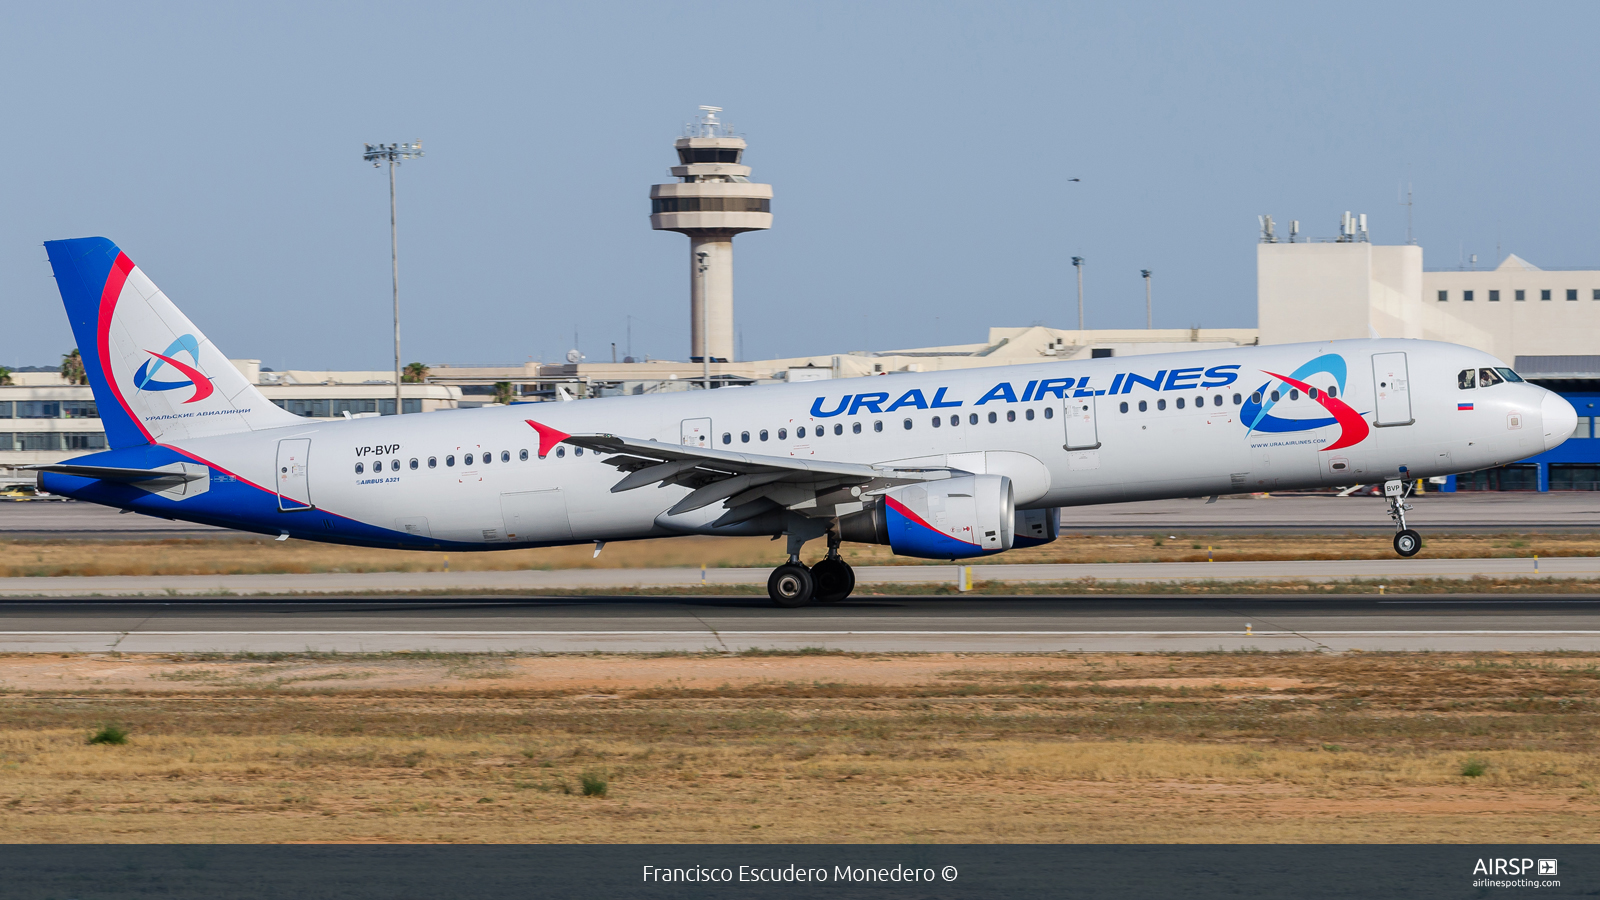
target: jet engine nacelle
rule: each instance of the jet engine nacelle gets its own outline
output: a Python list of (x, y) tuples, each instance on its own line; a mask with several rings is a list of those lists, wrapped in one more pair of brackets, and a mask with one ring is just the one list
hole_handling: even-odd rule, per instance
[(841, 537), (846, 540), (889, 545), (895, 554), (930, 559), (958, 559), (1000, 553), (1013, 547), (1016, 514), (1010, 479), (1000, 475), (971, 475), (892, 488), (865, 510), (840, 518)]

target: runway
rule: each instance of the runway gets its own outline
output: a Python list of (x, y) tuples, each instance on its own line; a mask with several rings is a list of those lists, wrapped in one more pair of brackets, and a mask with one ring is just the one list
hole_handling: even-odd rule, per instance
[[(1382, 498), (1325, 495), (1232, 496), (1209, 504), (1202, 500), (1164, 500), (1065, 508), (1062, 513), (1063, 532), (1108, 534), (1165, 531), (1172, 533), (1391, 533)], [(1600, 494), (1589, 492), (1554, 493), (1492, 492), (1484, 493), (1431, 493), (1413, 497), (1412, 525), (1422, 532), (1576, 531), (1600, 528)], [(130, 514), (84, 502), (30, 502), (0, 503), (0, 537), (28, 539), (127, 539), (260, 537), (212, 527)]]
[[(704, 586), (763, 586), (771, 572), (769, 568), (638, 568), (483, 571), (160, 576), (77, 576), (0, 578), (0, 597), (122, 597), (201, 596), (280, 597), (326, 595), (474, 592), (516, 594), (555, 590), (624, 591), (645, 588), (670, 588), (688, 591)], [(1007, 584), (1119, 583), (1324, 581), (1405, 579), (1546, 578), (1600, 580), (1600, 558), (1586, 557), (1462, 559), (1394, 559), (1213, 562), (970, 565), (974, 581)], [(860, 566), (855, 569), (859, 585), (955, 584), (960, 577), (961, 565)]]
[(420, 601), (397, 598), (289, 602), (213, 599), (164, 601), (11, 601), (0, 603), (0, 652), (486, 652), (639, 652), (822, 648), (868, 652), (1202, 651), (1214, 650), (1389, 651), (1600, 650), (1600, 597), (1505, 597), (1462, 595), (1442, 597), (1265, 597), (1185, 598), (1155, 597), (906, 597), (853, 599), (837, 606), (782, 610), (767, 605), (764, 598), (695, 597), (467, 598)]

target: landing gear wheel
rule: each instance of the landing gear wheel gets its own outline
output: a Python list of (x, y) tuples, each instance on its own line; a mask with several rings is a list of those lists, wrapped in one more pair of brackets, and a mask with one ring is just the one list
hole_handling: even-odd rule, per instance
[(769, 596), (777, 605), (787, 608), (795, 608), (805, 606), (812, 601), (815, 593), (816, 583), (810, 570), (802, 564), (794, 563), (787, 563), (776, 568), (769, 577), (768, 584)]
[(809, 570), (815, 582), (815, 602), (822, 604), (831, 604), (841, 601), (849, 596), (855, 585), (855, 578), (852, 567), (842, 559), (836, 557), (822, 559)]
[(1396, 533), (1393, 543), (1395, 551), (1401, 556), (1408, 558), (1415, 556), (1420, 550), (1422, 543), (1420, 534), (1414, 530), (1406, 529)]

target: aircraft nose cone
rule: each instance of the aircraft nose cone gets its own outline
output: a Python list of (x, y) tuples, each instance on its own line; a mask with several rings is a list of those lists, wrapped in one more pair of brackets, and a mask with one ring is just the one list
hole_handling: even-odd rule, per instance
[(1546, 450), (1552, 449), (1561, 444), (1572, 436), (1577, 423), (1577, 412), (1570, 402), (1554, 392), (1547, 392), (1541, 403), (1544, 446)]

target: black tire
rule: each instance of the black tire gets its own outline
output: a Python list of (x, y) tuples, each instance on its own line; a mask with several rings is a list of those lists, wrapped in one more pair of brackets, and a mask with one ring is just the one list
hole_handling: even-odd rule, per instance
[(814, 601), (821, 604), (830, 604), (839, 602), (847, 598), (853, 591), (855, 584), (855, 578), (852, 567), (841, 559), (829, 559), (825, 558), (813, 566), (810, 571), (815, 583)]
[(1415, 556), (1421, 548), (1422, 541), (1419, 533), (1409, 528), (1396, 533), (1394, 540), (1394, 549), (1402, 557), (1409, 558)]
[(809, 569), (803, 565), (792, 563), (787, 563), (776, 568), (769, 577), (768, 585), (769, 595), (777, 605), (787, 608), (795, 608), (804, 606), (812, 602), (815, 592), (815, 581)]

